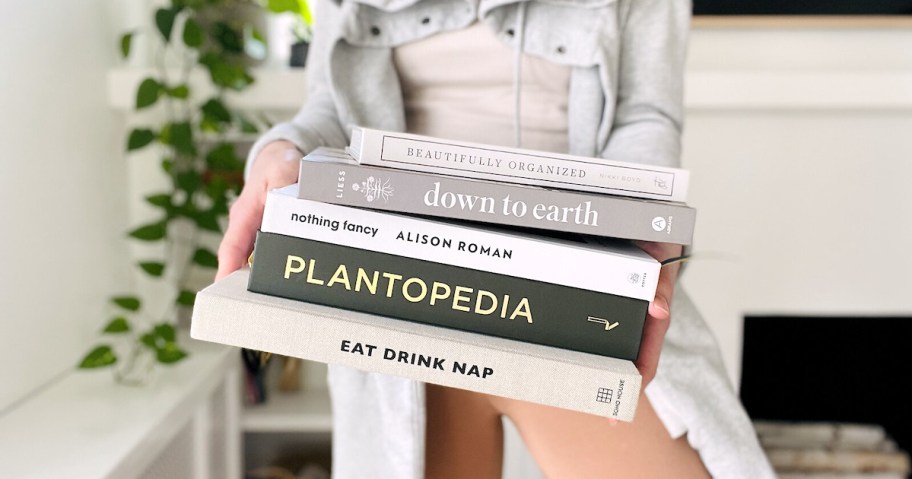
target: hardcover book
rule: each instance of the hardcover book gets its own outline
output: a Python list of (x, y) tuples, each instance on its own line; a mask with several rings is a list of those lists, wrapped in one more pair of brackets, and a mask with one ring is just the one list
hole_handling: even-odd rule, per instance
[(696, 217), (696, 210), (681, 203), (553, 189), (361, 165), (341, 149), (319, 148), (306, 156), (301, 162), (299, 198), (343, 205), (430, 216), (626, 239), (691, 245)]
[(265, 351), (327, 363), (339, 364), (367, 371), (400, 376), (426, 382), (522, 400), (628, 421), (633, 419), (641, 387), (641, 376), (631, 361), (578, 352), (411, 322), (259, 294), (247, 291), (248, 270), (240, 270), (198, 293), (192, 316), (191, 338)]
[(594, 292), (485, 272), (269, 233), (260, 232), (257, 237), (248, 289), (254, 292), (424, 323), (623, 359), (636, 360), (648, 306), (647, 301)]
[(591, 243), (577, 241), (529, 235), (472, 225), (458, 224), (298, 199), (298, 188), (296, 184), (270, 191), (267, 195), (261, 231), (302, 238), (511, 276), (650, 301), (654, 298), (660, 267), (659, 262), (632, 244), (620, 242), (603, 243), (604, 239), (598, 238)]
[(349, 149), (351, 156), (362, 164), (514, 183), (681, 202), (686, 201), (689, 176), (687, 170), (642, 164), (523, 149), (503, 147), (402, 133), (398, 133), (355, 127), (353, 131)]

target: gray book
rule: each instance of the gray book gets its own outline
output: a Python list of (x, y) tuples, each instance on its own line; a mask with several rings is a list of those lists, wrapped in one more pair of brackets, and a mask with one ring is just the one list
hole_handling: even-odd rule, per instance
[(696, 210), (682, 203), (552, 189), (404, 170), (360, 165), (341, 149), (319, 148), (302, 159), (299, 198), (342, 205), (446, 218), (627, 239), (686, 244), (691, 244), (696, 220)]
[(206, 288), (198, 294), (193, 311), (191, 334), (193, 338), (327, 363), (339, 364), (367, 371), (400, 376), (421, 381), (538, 403), (626, 421), (633, 419), (641, 388), (641, 376), (631, 361), (612, 358), (422, 324), (254, 293), (246, 290), (249, 272), (242, 269)]

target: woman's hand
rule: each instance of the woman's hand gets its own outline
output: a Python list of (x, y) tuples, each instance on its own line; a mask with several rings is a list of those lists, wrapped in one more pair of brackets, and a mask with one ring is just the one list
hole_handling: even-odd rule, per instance
[(216, 280), (220, 279), (237, 270), (245, 264), (252, 250), (256, 234), (262, 223), (266, 194), (269, 190), (289, 185), (297, 181), (301, 158), (304, 154), (288, 141), (277, 141), (268, 144), (256, 157), (241, 193), (230, 209), (228, 227), (218, 249), (218, 268)]
[[(643, 388), (647, 385), (655, 376), (663, 341), (671, 320), (670, 306), (679, 269), (681, 264), (676, 262), (662, 267), (660, 274), (655, 298), (649, 305), (640, 351), (636, 364), (643, 378)], [(639, 241), (635, 243), (648, 254), (660, 261), (681, 256), (683, 249), (681, 245), (665, 243)]]

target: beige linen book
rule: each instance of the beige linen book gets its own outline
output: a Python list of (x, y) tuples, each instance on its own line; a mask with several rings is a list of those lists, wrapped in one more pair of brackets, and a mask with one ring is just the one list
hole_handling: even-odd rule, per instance
[(198, 294), (193, 312), (191, 336), (195, 339), (265, 351), (327, 363), (339, 364), (367, 371), (400, 376), (421, 381), (538, 403), (628, 421), (633, 419), (641, 387), (641, 376), (631, 361), (605, 357), (399, 320), (248, 292), (246, 288), (249, 272), (242, 269), (206, 288)]

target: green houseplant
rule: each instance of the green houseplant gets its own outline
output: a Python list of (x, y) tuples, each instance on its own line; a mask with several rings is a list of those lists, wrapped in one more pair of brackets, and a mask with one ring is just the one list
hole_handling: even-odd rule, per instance
[[(255, 82), (250, 67), (265, 56), (265, 40), (258, 28), (257, 15), (262, 16), (262, 5), (251, 0), (170, 0), (170, 4), (154, 10), (154, 31), (139, 34), (151, 35), (154, 48), (154, 67), (135, 89), (135, 109), (160, 120), (130, 130), (125, 145), (127, 153), (142, 151), (158, 158), (161, 173), (166, 177), (167, 189), (143, 198), (156, 212), (157, 220), (137, 226), (128, 232), (129, 237), (142, 243), (159, 245), (163, 254), (158, 258), (139, 260), (136, 265), (139, 271), (155, 281), (168, 283), (173, 297), (165, 311), (155, 315), (147, 310), (143, 291), (111, 297), (113, 317), (102, 330), (109, 340), (93, 348), (80, 362), (79, 368), (97, 368), (115, 365), (116, 379), (125, 382), (137, 382), (156, 364), (177, 363), (188, 355), (178, 343), (174, 322), (179, 308), (193, 306), (196, 292), (188, 284), (190, 271), (195, 268), (217, 268), (217, 256), (208, 245), (221, 234), (230, 199), (239, 192), (242, 185), (243, 161), (230, 138), (258, 132), (257, 121), (230, 106), (225, 100), (225, 92), (242, 92)], [(129, 32), (120, 37), (120, 51), (125, 58), (130, 55), (135, 32)]]

